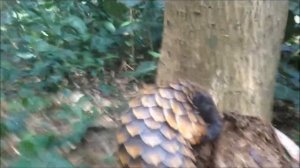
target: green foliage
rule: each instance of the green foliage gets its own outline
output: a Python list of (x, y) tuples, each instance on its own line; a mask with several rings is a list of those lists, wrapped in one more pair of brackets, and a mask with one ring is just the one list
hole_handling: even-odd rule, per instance
[(24, 111), (22, 112), (16, 113), (10, 114), (10, 115), (7, 119), (2, 122), (3, 126), (2, 128), (12, 133), (18, 133), (24, 130), (24, 126), (25, 126), (24, 120), (27, 115)]
[[(10, 165), (11, 168), (23, 168), (34, 167), (53, 168), (73, 168), (73, 166), (72, 164), (62, 157), (56, 152), (52, 151), (43, 151), (43, 153), (39, 155), (35, 156), (28, 156), (26, 155), (21, 157)], [(32, 150), (33, 146), (31, 145), (33, 144), (29, 145), (27, 150)]]
[[(68, 88), (72, 88), (73, 76), (83, 71), (87, 78), (93, 77), (103, 80), (107, 71), (119, 71), (124, 62), (135, 70), (129, 73), (132, 78), (153, 79), (157, 60), (159, 56), (158, 50), (160, 46), (163, 20), (163, 4), (158, 0), (145, 1), (93, 0), (38, 0), (22, 1), (10, 0), (1, 2), (1, 82), (3, 87), (1, 91), (1, 100), (8, 105), (5, 109), (6, 117), (2, 118), (0, 122), (1, 135), (15, 134), (22, 140), (16, 145), (21, 155), (17, 158), (11, 158), (10, 167), (71, 167), (73, 166), (54, 149), (65, 147), (70, 143), (79, 143), (93, 120), (97, 114), (97, 110), (93, 109), (91, 114), (83, 110), (85, 102), (91, 100), (87, 97), (83, 97), (74, 105), (62, 104), (58, 108), (49, 96), (49, 92), (64, 92), (65, 98), (70, 96)], [(98, 89), (104, 96), (112, 96), (116, 94), (116, 89), (112, 84), (100, 81)], [(60, 127), (48, 122), (61, 123), (65, 126), (69, 127), (68, 132), (60, 133), (55, 132), (53, 127)], [(43, 130), (43, 133), (32, 133), (33, 126)], [(104, 161), (108, 162), (114, 162), (113, 157), (108, 156)], [(31, 123), (31, 118), (38, 118), (43, 121)], [(1, 153), (6, 151), (3, 147), (5, 141), (1, 141)], [(48, 116), (47, 120), (40, 116)]]
[[(297, 118), (294, 116), (298, 116), (300, 111), (300, 94), (299, 96), (300, 88), (300, 56), (299, 37), (300, 29), (299, 25), (295, 21), (295, 17), (296, 15), (300, 16), (299, 9), (299, 0), (289, 0), (289, 10), (286, 28), (285, 31), (285, 36), (281, 51), (281, 57), (278, 70), (276, 77), (275, 93), (274, 95), (275, 99), (279, 100), (284, 103), (286, 107), (275, 113), (274, 117), (273, 122), (278, 128), (282, 130), (297, 143), (299, 144), (299, 124)], [(284, 121), (281, 125), (279, 121)], [(287, 124), (286, 119), (290, 120)], [(276, 108), (276, 103), (273, 107)], [(292, 108), (294, 110), (288, 110)], [(282, 112), (283, 116), (280, 115)]]
[(44, 152), (43, 150), (48, 148), (53, 144), (54, 138), (54, 136), (52, 135), (36, 135), (38, 136), (30, 135), (26, 135), (18, 145), (19, 151), (21, 154), (29, 157), (36, 157)]
[(298, 15), (299, 17), (300, 13), (300, 4), (299, 6), (300, 2), (299, 0), (289, 0), (289, 10), (293, 12), (295, 14), (293, 15)]
[(109, 155), (103, 159), (105, 163), (112, 164), (117, 162), (114, 156), (113, 155)]
[(300, 9), (299, 0), (289, 0), (289, 10), (286, 28), (284, 42), (282, 46), (281, 53), (281, 58), (278, 71), (276, 78), (275, 95), (275, 99), (287, 101), (294, 104), (298, 112), (300, 109), (300, 104), (299, 100), (300, 100), (299, 94), (300, 90), (300, 51), (299, 47), (300, 43), (299, 44), (300, 35), (299, 37), (300, 30), (300, 26), (295, 21), (295, 15), (300, 16)]
[(5, 81), (4, 85), (14, 85), (24, 83), (24, 80), (31, 80), (26, 85), (37, 90), (57, 91), (65, 86), (65, 80), (78, 71), (83, 71), (94, 77), (101, 77), (106, 70), (117, 70), (125, 60), (131, 67), (136, 67), (141, 61), (149, 59), (156, 61), (153, 57), (153, 52), (157, 51), (160, 45), (162, 28), (162, 5), (158, 6), (156, 1), (136, 1), (132, 7), (128, 8), (129, 1), (104, 0), (92, 1), (86, 1), (80, 0), (76, 1), (68, 0), (63, 1), (53, 0), (33, 0), (31, 1), (4, 1), (1, 15), (3, 22), (1, 22), (1, 71), (3, 75), (0, 81)]
[(99, 85), (99, 89), (103, 94), (105, 96), (110, 96), (114, 93), (116, 92), (115, 89), (115, 87), (111, 85), (107, 84), (101, 84)]
[(158, 53), (154, 51), (148, 51), (148, 55), (149, 53), (152, 57), (157, 58), (161, 57), (160, 56), (160, 53)]
[[(87, 129), (95, 118), (98, 113), (94, 109), (92, 113), (85, 112), (83, 104), (90, 99), (86, 97), (82, 97), (75, 105), (70, 105), (64, 104), (54, 111), (44, 111), (35, 107), (30, 108), (33, 104), (23, 103), (22, 99), (17, 99), (12, 103), (15, 105), (19, 103), (19, 107), (14, 109), (25, 109), (28, 111), (13, 112), (7, 117), (1, 121), (0, 125), (1, 131), (1, 135), (6, 136), (8, 132), (9, 134), (16, 133), (20, 138), (22, 142), (19, 142), (17, 148), (21, 155), (17, 158), (12, 160), (11, 167), (40, 167), (38, 166), (47, 167), (72, 167), (70, 163), (61, 156), (54, 150), (58, 147), (68, 147), (68, 143), (79, 143), (84, 135)], [(45, 121), (44, 122), (28, 123), (29, 116), (32, 116), (30, 112), (37, 112), (30, 109), (38, 110), (39, 113), (45, 113), (54, 123), (63, 123), (64, 127), (68, 126), (70, 131), (63, 133), (53, 131), (53, 127), (58, 127), (60, 130), (59, 126), (51, 125)], [(34, 127), (45, 130), (44, 133), (36, 134), (31, 133), (33, 130), (27, 130), (28, 124), (33, 124)], [(38, 100), (34, 96), (32, 100)], [(43, 117), (38, 120), (45, 120)], [(40, 100), (44, 100), (45, 99), (40, 98)]]
[[(300, 98), (299, 94), (300, 88), (300, 84), (299, 67), (295, 66), (294, 65), (293, 63), (299, 64), (299, 59), (300, 57), (299, 52), (299, 48), (289, 48), (294, 45), (290, 45), (284, 44), (286, 45), (283, 45), (282, 53), (283, 55), (279, 65), (279, 68), (278, 73), (276, 78), (275, 97), (277, 99), (288, 101), (293, 103), (298, 111), (300, 110), (300, 101), (299, 103)], [(298, 62), (297, 60), (296, 58), (298, 58)], [(298, 45), (300, 44), (295, 44)]]
[(141, 62), (141, 64), (137, 67), (135, 71), (129, 72), (124, 73), (125, 76), (138, 77), (143, 76), (148, 74), (156, 69), (156, 63), (152, 61), (143, 61), (145, 62)]

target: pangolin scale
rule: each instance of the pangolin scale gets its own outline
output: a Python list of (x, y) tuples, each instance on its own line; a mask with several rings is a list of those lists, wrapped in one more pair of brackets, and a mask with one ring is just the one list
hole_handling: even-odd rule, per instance
[(204, 92), (202, 88), (190, 82), (184, 81), (175, 82), (162, 86), (156, 86), (154, 85), (143, 88), (136, 97), (132, 98), (129, 102), (129, 109), (121, 117), (121, 121), (122, 125), (118, 131), (116, 136), (118, 144), (118, 151), (117, 153), (119, 161), (122, 167), (195, 167), (195, 158), (193, 154), (191, 145), (199, 144), (203, 136), (207, 135), (207, 125), (199, 114), (193, 103), (193, 98), (196, 93)]

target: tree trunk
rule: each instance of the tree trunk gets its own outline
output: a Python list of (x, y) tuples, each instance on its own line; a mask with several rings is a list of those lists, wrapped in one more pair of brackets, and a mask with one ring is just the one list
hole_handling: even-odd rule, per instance
[(164, 83), (168, 81), (180, 78), (191, 80), (200, 84), (211, 93), (220, 111), (224, 112), (229, 111), (234, 111), (253, 116), (258, 116), (265, 120), (271, 121), (271, 109), (273, 98), (273, 90), (275, 79), (275, 75), (280, 53), (280, 45), (282, 41), (288, 12), (288, 1), (267, 1), (255, 0), (233, 1), (204, 1), (200, 0), (188, 1), (178, 1), (166, 0), (162, 52), (158, 70), (157, 83)]

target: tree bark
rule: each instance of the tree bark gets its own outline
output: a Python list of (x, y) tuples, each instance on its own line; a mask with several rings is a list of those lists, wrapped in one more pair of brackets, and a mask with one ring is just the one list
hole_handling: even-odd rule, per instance
[(234, 111), (253, 116), (258, 116), (265, 120), (270, 121), (272, 116), (271, 109), (273, 98), (273, 91), (276, 71), (280, 53), (280, 45), (282, 41), (288, 13), (288, 1), (267, 1), (255, 0), (233, 1), (204, 1), (200, 0), (186, 1), (183, 0), (179, 1), (167, 0), (165, 7), (165, 14), (163, 39), (161, 57), (158, 68), (157, 83), (163, 83), (179, 78), (191, 80), (200, 84), (211, 93), (220, 111), (224, 112), (229, 111)]

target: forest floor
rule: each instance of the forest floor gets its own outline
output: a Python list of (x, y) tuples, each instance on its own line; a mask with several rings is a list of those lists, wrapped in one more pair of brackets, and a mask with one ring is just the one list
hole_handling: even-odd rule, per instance
[[(86, 110), (96, 107), (100, 112), (101, 114), (96, 116), (95, 120), (86, 130), (83, 137), (80, 142), (75, 144), (70, 142), (68, 146), (63, 148), (56, 148), (57, 152), (63, 156), (75, 166), (96, 168), (100, 165), (103, 167), (118, 167), (117, 159), (114, 157), (117, 147), (115, 139), (115, 131), (119, 124), (119, 116), (126, 108), (126, 100), (135, 95), (136, 92), (139, 86), (138, 82), (125, 78), (120, 79), (114, 79), (115, 85), (119, 93), (116, 95), (112, 95), (108, 96), (100, 92), (98, 88), (97, 81), (91, 83), (84, 80), (76, 84), (78, 88), (73, 90), (67, 97), (62, 94), (53, 95), (54, 99), (56, 99), (58, 105), (65, 103), (76, 104), (82, 96), (87, 95), (91, 96), (93, 100), (84, 104), (83, 105)], [(295, 112), (294, 108), (288, 103), (280, 101), (275, 101), (274, 106), (274, 125), (289, 136), (299, 145), (299, 130), (295, 125), (299, 120), (299, 112)], [(54, 121), (47, 115), (42, 115), (38, 113), (34, 113), (27, 119), (26, 124), (27, 129), (31, 132), (40, 133), (51, 130), (59, 134), (67, 134), (72, 129), (67, 123)], [(12, 134), (6, 137), (0, 143), (7, 143), (7, 149), (3, 149), (11, 158), (20, 155), (17, 149), (16, 145), (20, 140), (17, 136)], [(5, 158), (1, 158), (1, 165), (7, 166)], [(47, 129), (42, 129), (40, 125), (47, 125)], [(1, 111), (1, 116), (5, 116), (7, 114)], [(69, 120), (76, 120), (79, 118), (71, 118)], [(110, 106), (110, 110), (106, 108)]]
[[(65, 155), (74, 165), (88, 165), (93, 168), (97, 168), (99, 165), (103, 165), (105, 167), (118, 167), (116, 160), (114, 156), (117, 147), (115, 139), (115, 131), (118, 125), (118, 117), (122, 111), (122, 106), (120, 111), (119, 109), (113, 113), (105, 114), (101, 116), (97, 119), (97, 124), (93, 127), (87, 130), (87, 132), (81, 144), (77, 145), (76, 149), (71, 151)], [(278, 101), (274, 101), (274, 122), (278, 129), (282, 130), (286, 134), (290, 137), (299, 145), (299, 137), (296, 136), (300, 134), (299, 129), (297, 130), (296, 126), (299, 120), (298, 116), (299, 112), (295, 111), (295, 108), (290, 104), (286, 102)], [(136, 92), (139, 86), (136, 82), (133, 82), (128, 79), (118, 79), (116, 83), (118, 88), (122, 93), (126, 99), (132, 97)], [(109, 97), (105, 100), (111, 104), (120, 104), (120, 99), (115, 97)]]

